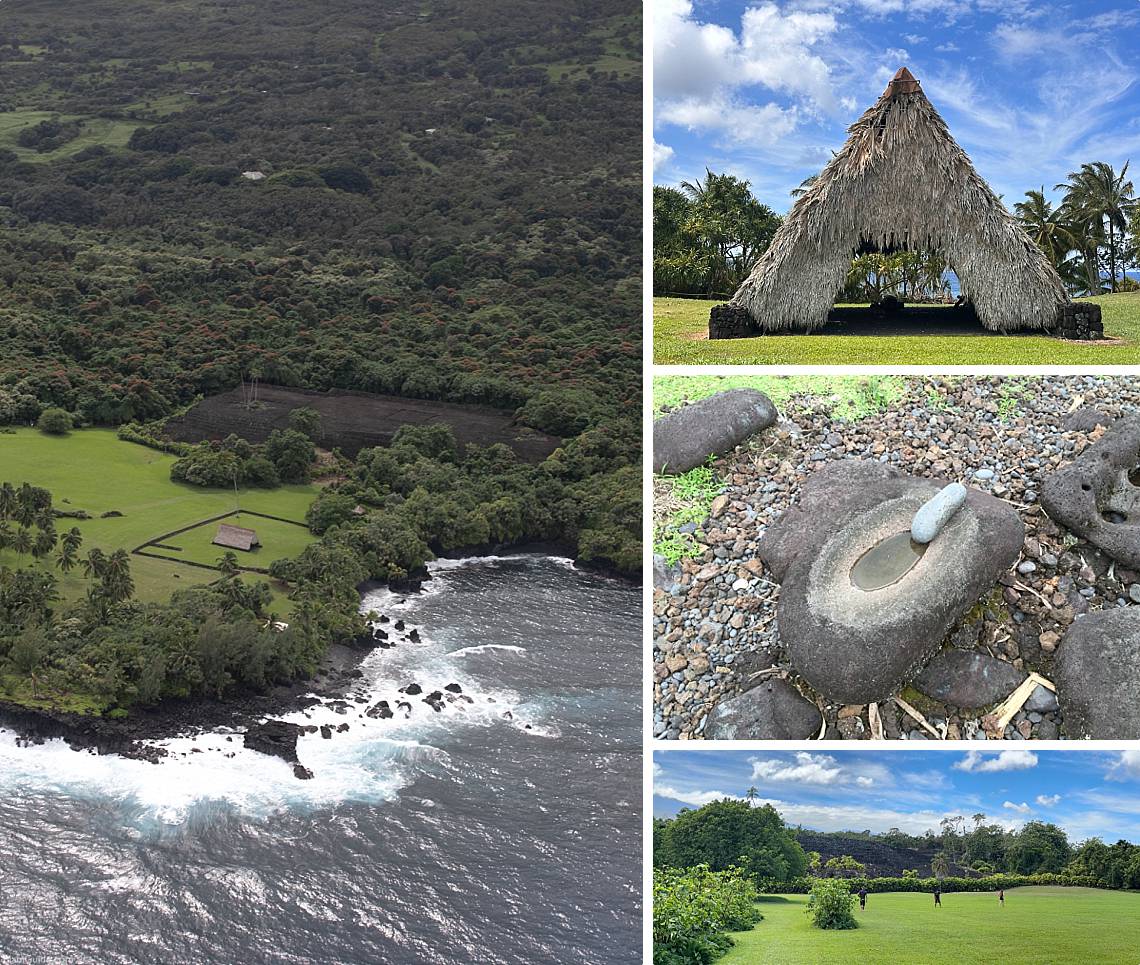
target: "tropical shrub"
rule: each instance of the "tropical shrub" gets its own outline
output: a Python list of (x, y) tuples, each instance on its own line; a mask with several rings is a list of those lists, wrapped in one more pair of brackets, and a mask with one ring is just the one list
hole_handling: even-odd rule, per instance
[(811, 916), (813, 925), (822, 929), (837, 930), (857, 928), (857, 923), (853, 913), (854, 897), (847, 883), (836, 879), (816, 879), (812, 885), (806, 912)]
[(73, 426), (72, 418), (68, 412), (59, 408), (48, 408), (41, 413), (36, 426), (41, 432), (51, 435), (63, 435), (69, 432)]
[(755, 908), (758, 892), (740, 869), (732, 868), (716, 872), (703, 865), (683, 870), (668, 868), (655, 869), (653, 888), (653, 965), (706, 965), (722, 955), (733, 944), (728, 932), (747, 930), (763, 918)]

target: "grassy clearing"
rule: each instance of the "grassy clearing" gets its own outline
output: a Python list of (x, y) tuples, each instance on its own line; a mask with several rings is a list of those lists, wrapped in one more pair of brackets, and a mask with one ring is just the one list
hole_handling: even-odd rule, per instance
[(934, 909), (931, 894), (871, 894), (865, 912), (855, 911), (860, 927), (851, 931), (825, 931), (812, 927), (805, 912), (807, 895), (774, 896), (759, 903), (764, 919), (752, 931), (733, 934), (736, 945), (722, 961), (724, 965), (836, 965), (901, 962), (917, 965), (1039, 965), (1115, 965), (1140, 961), (1140, 893), (1077, 888), (1034, 887), (1007, 890), (1005, 908), (1001, 908), (994, 893), (944, 895), (942, 909)]
[[(255, 529), (263, 546), (249, 552), (235, 551), (240, 566), (265, 569), (275, 559), (298, 556), (314, 540), (306, 527), (246, 513), (231, 516), (222, 521), (227, 524)], [(147, 551), (212, 567), (225, 550), (211, 543), (218, 529), (218, 522), (207, 523), (161, 541), (163, 546), (147, 546)]]
[(654, 552), (663, 556), (668, 564), (672, 565), (691, 557), (701, 548), (695, 535), (709, 514), (712, 502), (722, 489), (721, 481), (710, 466), (699, 466), (679, 476), (659, 478), (655, 487), (654, 508)]
[(796, 395), (808, 395), (827, 405), (833, 418), (846, 421), (853, 421), (881, 411), (903, 395), (906, 383), (903, 378), (890, 376), (796, 376), (790, 377), (759, 375), (735, 376), (702, 376), (662, 376), (653, 379), (653, 404), (656, 412), (684, 401), (695, 401), (731, 388), (754, 388), (764, 393), (779, 407)]
[[(235, 497), (231, 490), (202, 489), (172, 482), (168, 474), (175, 457), (117, 439), (112, 430), (92, 429), (74, 432), (64, 437), (50, 437), (28, 428), (0, 434), (0, 481), (27, 482), (52, 490), (56, 510), (85, 510), (92, 518), (87, 520), (57, 519), (57, 531), (77, 526), (85, 538), (80, 555), (97, 546), (108, 553), (120, 548), (133, 550), (163, 534), (233, 510)], [(179, 588), (211, 581), (210, 572), (178, 563), (131, 555), (131, 570), (138, 600), (162, 601)], [(273, 560), (297, 555), (312, 538), (304, 528), (246, 516), (245, 524), (257, 529), (264, 545), (254, 554), (239, 554), (242, 564), (266, 568)], [(314, 485), (294, 485), (272, 490), (242, 490), (238, 499), (243, 509), (301, 522), (317, 491)], [(63, 575), (48, 561), (34, 561), (9, 550), (0, 554), (0, 563), (10, 567), (36, 565), (52, 571), (57, 576), (64, 601), (83, 598), (88, 586), (80, 568)], [(187, 559), (213, 565), (224, 551), (210, 545), (216, 528), (205, 525), (173, 539), (172, 544), (182, 546)], [(276, 611), (287, 612), (283, 586), (274, 586)], [(108, 511), (123, 513), (121, 517), (99, 518)], [(245, 573), (245, 580), (262, 580), (266, 577)]]
[[(57, 159), (70, 156), (88, 147), (99, 145), (112, 149), (125, 147), (134, 131), (143, 124), (138, 121), (82, 115), (58, 114), (52, 111), (34, 110), (20, 110), (0, 113), (0, 147), (12, 150), (20, 160), (36, 163), (47, 163)], [(83, 120), (83, 127), (78, 136), (54, 150), (41, 153), (18, 144), (17, 139), (24, 129), (58, 116), (62, 121)]]
[(708, 341), (708, 313), (719, 301), (670, 298), (654, 299), (654, 361), (658, 364), (943, 364), (982, 364), (1116, 365), (1140, 363), (1140, 293), (1123, 293), (1090, 299), (1102, 305), (1106, 335), (1121, 340), (1114, 344), (1084, 344), (1040, 336), (974, 336), (769, 335), (755, 338)]

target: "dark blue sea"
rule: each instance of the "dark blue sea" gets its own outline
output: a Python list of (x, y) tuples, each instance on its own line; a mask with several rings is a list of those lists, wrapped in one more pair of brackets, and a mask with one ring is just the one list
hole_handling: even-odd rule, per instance
[[(303, 736), (298, 755), (315, 777), (301, 782), (284, 762), (242, 749), (240, 735), (219, 731), (164, 742), (172, 756), (160, 765), (70, 750), (60, 742), (20, 748), (10, 732), (0, 731), (0, 956), (4, 962), (447, 963), (636, 963), (641, 961), (640, 592), (630, 586), (573, 570), (566, 560), (535, 556), (439, 562), (424, 594), (403, 596), (383, 590), (366, 597), (365, 605), (417, 629), (422, 640), (369, 654), (357, 694), (370, 702), (291, 715), (300, 723), (349, 724), (344, 733)], [(458, 683), (462, 693), (438, 711), (398, 691), (413, 681), (427, 692)], [(379, 699), (408, 702), (390, 719), (368, 718), (361, 711)]]

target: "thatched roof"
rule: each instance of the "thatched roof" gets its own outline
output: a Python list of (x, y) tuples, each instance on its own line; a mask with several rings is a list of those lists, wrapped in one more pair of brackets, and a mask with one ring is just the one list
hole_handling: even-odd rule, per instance
[(221, 524), (215, 537), (212, 542), (213, 544), (229, 548), (249, 551), (260, 545), (258, 537), (254, 530), (226, 524)]
[(1069, 301), (1063, 285), (1052, 265), (979, 175), (909, 71), (904, 66), (896, 74), (878, 101), (850, 128), (847, 142), (793, 207), (768, 248), (731, 301), (766, 331), (809, 330), (822, 326), (857, 252), (909, 249), (944, 252), (983, 325), (994, 330), (1035, 329), (1053, 325), (1058, 305)]

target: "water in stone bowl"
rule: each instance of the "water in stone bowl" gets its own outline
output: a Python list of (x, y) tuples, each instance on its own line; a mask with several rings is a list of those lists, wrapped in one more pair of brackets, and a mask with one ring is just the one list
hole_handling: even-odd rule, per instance
[(859, 589), (869, 592), (885, 588), (899, 582), (917, 563), (925, 553), (927, 545), (914, 542), (908, 529), (879, 542), (868, 550), (855, 562), (850, 575), (852, 584)]

